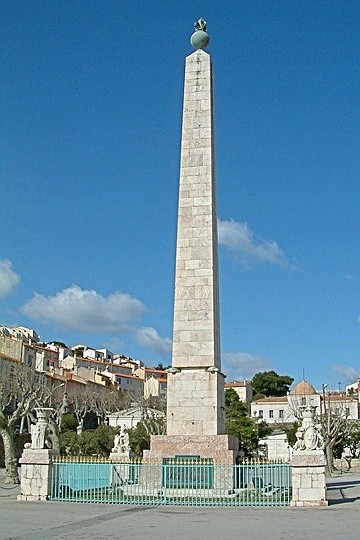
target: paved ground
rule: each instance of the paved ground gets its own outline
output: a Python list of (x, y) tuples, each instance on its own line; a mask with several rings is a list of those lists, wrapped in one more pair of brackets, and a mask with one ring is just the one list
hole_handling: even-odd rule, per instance
[(236, 507), (222, 508), (152, 507), (145, 507), (45, 502), (41, 503), (19, 502), (15, 499), (20, 488), (5, 486), (3, 482), (3, 471), (0, 470), (0, 540), (48, 540), (52, 539), (91, 540), (133, 540), (199, 540), (232, 540), (238, 538), (280, 540), (320, 540), (324, 538), (351, 540), (358, 537), (358, 530), (360, 511), (360, 474), (343, 474), (332, 478), (329, 483), (329, 499), (331, 503), (330, 507), (311, 509), (289, 508), (240, 508)]

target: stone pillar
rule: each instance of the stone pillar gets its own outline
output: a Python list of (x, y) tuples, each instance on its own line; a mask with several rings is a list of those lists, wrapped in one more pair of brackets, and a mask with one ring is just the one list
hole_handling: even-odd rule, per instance
[(60, 455), (57, 451), (49, 449), (31, 448), (25, 448), (19, 461), (21, 464), (21, 494), (18, 496), (18, 500), (23, 501), (41, 501), (48, 500), (51, 492), (51, 465), (53, 457)]
[(41, 407), (43, 408), (35, 408), (37, 416), (37, 423), (31, 426), (31, 443), (26, 443), (21, 457), (19, 461), (21, 464), (21, 480), (20, 484), (21, 492), (17, 500), (28, 501), (48, 500), (51, 490), (51, 465), (53, 457), (58, 456), (59, 450), (45, 448), (47, 439), (54, 442), (50, 422), (54, 409)]
[(316, 424), (314, 420), (316, 407), (309, 405), (302, 409), (302, 423), (296, 434), (297, 439), (292, 456), (291, 464), (292, 468), (292, 497), (291, 506), (297, 507), (312, 506), (327, 506), (326, 493), (326, 488), (325, 465), (326, 461), (324, 453), (322, 449), (323, 443), (322, 437), (320, 433), (320, 426)]
[(327, 506), (328, 502), (326, 496), (325, 457), (322, 450), (308, 452), (304, 451), (294, 451), (291, 464), (292, 470), (292, 497), (291, 506), (296, 507), (304, 507)]

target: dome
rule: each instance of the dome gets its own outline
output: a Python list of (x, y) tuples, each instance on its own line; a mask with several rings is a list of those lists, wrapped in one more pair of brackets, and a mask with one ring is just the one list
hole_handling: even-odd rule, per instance
[(293, 395), (312, 395), (317, 393), (315, 389), (311, 384), (304, 380), (303, 380), (297, 384), (291, 391), (290, 394)]

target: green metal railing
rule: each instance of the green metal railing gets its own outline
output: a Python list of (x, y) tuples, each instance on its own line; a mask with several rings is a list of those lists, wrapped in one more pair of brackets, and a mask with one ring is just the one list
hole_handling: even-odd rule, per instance
[(245, 462), (235, 465), (225, 465), (213, 464), (212, 460), (198, 459), (176, 459), (166, 460), (161, 464), (133, 461), (126, 463), (119, 463), (105, 459), (94, 459), (93, 458), (59, 458), (51, 464), (51, 500), (74, 502), (151, 505), (220, 506), (288, 506), (291, 500), (291, 469), (288, 463), (274, 462)]

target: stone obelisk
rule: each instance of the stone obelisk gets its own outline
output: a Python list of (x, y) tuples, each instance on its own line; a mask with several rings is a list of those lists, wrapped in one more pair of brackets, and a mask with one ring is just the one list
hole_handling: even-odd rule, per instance
[(236, 441), (224, 434), (224, 376), (221, 371), (219, 323), (219, 299), (214, 147), (213, 104), (213, 81), (210, 55), (203, 50), (209, 43), (205, 20), (201, 19), (195, 23), (195, 31), (190, 40), (196, 50), (186, 58), (180, 167), (174, 309), (172, 366), (168, 371), (167, 396), (167, 436), (152, 436), (150, 454), (168, 457), (179, 455), (197, 455), (223, 462), (233, 462), (237, 449)]

